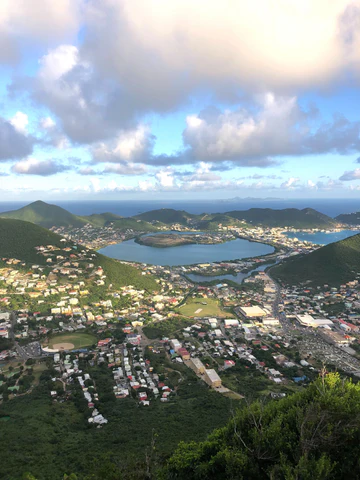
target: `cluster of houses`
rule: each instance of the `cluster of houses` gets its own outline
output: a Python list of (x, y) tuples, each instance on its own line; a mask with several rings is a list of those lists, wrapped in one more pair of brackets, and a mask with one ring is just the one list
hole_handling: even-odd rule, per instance
[(143, 358), (143, 350), (139, 345), (134, 343), (131, 348), (126, 346), (130, 343), (128, 338), (124, 345), (113, 345), (110, 338), (98, 342), (99, 354), (99, 363), (106, 362), (108, 367), (112, 369), (114, 384), (113, 390), (116, 398), (122, 399), (131, 395), (136, 397), (140, 405), (146, 406), (150, 405), (150, 401), (159, 397), (161, 402), (168, 402), (172, 389), (164, 383), (160, 381), (159, 376), (154, 370), (149, 360)]

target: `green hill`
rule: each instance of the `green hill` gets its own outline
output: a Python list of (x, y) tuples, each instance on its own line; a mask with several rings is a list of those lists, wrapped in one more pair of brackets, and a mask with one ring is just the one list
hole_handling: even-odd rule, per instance
[(87, 222), (87, 220), (72, 214), (66, 210), (55, 205), (48, 204), (42, 201), (37, 201), (17, 210), (0, 213), (0, 217), (5, 218), (10, 218), (29, 222), (48, 228), (55, 226), (61, 226), (70, 227), (68, 226), (79, 227), (84, 226)]
[(320, 286), (326, 284), (336, 286), (355, 279), (360, 270), (360, 235), (355, 235), (344, 240), (327, 245), (309, 254), (291, 258), (271, 269), (271, 275), (278, 280), (286, 284), (294, 285), (299, 283)]
[[(42, 227), (31, 223), (18, 220), (0, 218), (0, 258), (14, 258), (29, 263), (46, 264), (46, 257), (38, 253), (35, 248), (39, 246), (54, 245), (60, 249), (64, 248), (64, 242), (61, 241), (62, 237)], [(128, 285), (132, 285), (139, 289), (145, 289), (151, 291), (156, 290), (158, 286), (153, 276), (149, 275), (142, 275), (141, 271), (130, 265), (124, 264), (95, 252), (89, 251), (96, 255), (93, 260), (94, 265), (98, 266), (102, 266), (107, 277), (107, 283), (112, 283), (114, 287), (119, 287)], [(80, 249), (84, 250), (83, 245)]]
[(17, 220), (0, 218), (0, 258), (15, 258), (24, 262), (44, 264), (47, 259), (36, 252), (35, 247), (43, 245), (55, 245), (62, 249), (63, 245), (60, 241), (62, 237), (46, 229), (29, 222)]
[(95, 227), (106, 227), (111, 224), (115, 228), (123, 230), (131, 229), (135, 231), (156, 231), (155, 227), (149, 223), (140, 219), (130, 217), (126, 218), (108, 212), (100, 214), (94, 214), (87, 216), (80, 216), (72, 214), (66, 210), (55, 205), (48, 204), (42, 201), (37, 201), (17, 210), (1, 213), (0, 218), (10, 218), (30, 222), (48, 228), (55, 227), (72, 227), (79, 228), (89, 223)]
[(140, 214), (134, 217), (135, 218), (149, 222), (158, 222), (166, 224), (176, 224), (187, 225), (200, 217), (197, 215), (191, 214), (185, 211), (170, 209), (163, 208), (163, 209), (154, 210)]
[(334, 227), (337, 223), (335, 220), (311, 208), (306, 208), (301, 210), (293, 208), (289, 209), (276, 210), (267, 208), (252, 208), (245, 211), (234, 211), (226, 212), (225, 215), (235, 218), (239, 220), (243, 220), (257, 226), (261, 225), (267, 227), (283, 227), (306, 228), (329, 228)]
[(189, 479), (206, 480), (215, 479), (228, 480), (257, 480), (261, 479), (292, 480), (343, 480), (359, 478), (360, 466), (359, 458), (360, 454), (360, 385), (345, 381), (335, 374), (331, 374), (319, 379), (304, 391), (278, 401), (271, 401), (267, 404), (259, 401), (244, 407), (234, 414), (233, 418), (224, 428), (216, 430), (203, 442), (181, 443), (160, 476), (161, 480), (185, 480)]
[(94, 214), (87, 216), (80, 217), (83, 219), (94, 226), (98, 227), (102, 227), (107, 226), (111, 223), (124, 219), (121, 216), (108, 212), (105, 213), (99, 214)]
[(200, 230), (217, 230), (220, 223), (223, 226), (229, 226), (244, 227), (248, 225), (246, 223), (224, 214), (205, 214), (197, 223), (197, 228)]
[(360, 225), (360, 212), (355, 212), (353, 213), (345, 214), (341, 214), (336, 217), (335, 218), (338, 222), (350, 225)]

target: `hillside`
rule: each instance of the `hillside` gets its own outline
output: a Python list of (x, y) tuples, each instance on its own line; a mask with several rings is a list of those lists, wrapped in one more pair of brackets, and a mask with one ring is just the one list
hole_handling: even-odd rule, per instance
[(301, 210), (293, 208), (280, 210), (257, 208), (253, 208), (245, 211), (230, 211), (225, 213), (199, 214), (201, 215), (190, 214), (184, 211), (169, 209), (163, 209), (155, 210), (143, 213), (134, 217), (149, 222), (160, 222), (164, 224), (169, 225), (177, 223), (183, 225), (205, 230), (217, 229), (219, 222), (225, 226), (230, 225), (243, 226), (247, 224), (259, 226), (272, 227), (316, 228), (333, 228), (338, 222), (331, 218), (313, 209), (309, 208)]
[(37, 201), (17, 210), (0, 213), (0, 217), (20, 220), (29, 222), (48, 228), (55, 226), (63, 226), (67, 227), (71, 226), (76, 227), (82, 227), (87, 223), (86, 219), (80, 217), (72, 214), (66, 210), (55, 205), (48, 204), (42, 201)]
[[(46, 264), (46, 257), (37, 253), (34, 247), (50, 245), (54, 245), (60, 249), (64, 248), (62, 237), (44, 228), (31, 223), (18, 220), (0, 218), (0, 258), (14, 258), (29, 263)], [(119, 287), (128, 285), (132, 285), (137, 288), (144, 289), (152, 291), (157, 289), (157, 284), (152, 276), (148, 275), (144, 275), (136, 268), (130, 265), (124, 264), (95, 252), (89, 251), (97, 256), (92, 260), (96, 266), (102, 265), (107, 277), (107, 283), (112, 283), (114, 287)]]
[(306, 228), (329, 228), (333, 227), (338, 223), (333, 219), (311, 208), (306, 208), (301, 210), (293, 208), (280, 210), (257, 208), (252, 208), (245, 211), (234, 211), (226, 212), (225, 215), (235, 218), (239, 220), (243, 220), (254, 225), (260, 225), (268, 227), (283, 227)]
[(360, 234), (338, 242), (327, 245), (305, 256), (291, 258), (271, 269), (271, 275), (278, 280), (286, 284), (294, 285), (296, 284), (305, 283), (317, 286), (327, 284), (335, 286), (345, 283), (354, 279), (360, 271)]
[(41, 255), (36, 252), (35, 247), (42, 245), (55, 245), (62, 249), (62, 244), (60, 241), (62, 237), (46, 229), (31, 223), (18, 220), (0, 218), (0, 258), (15, 258), (24, 262), (44, 264), (46, 259)]
[(352, 213), (346, 214), (341, 214), (336, 217), (335, 220), (339, 221), (338, 222), (350, 225), (360, 225), (360, 212), (356, 212)]
[(181, 443), (160, 477), (162, 480), (213, 479), (255, 480), (262, 479), (293, 480), (342, 480), (358, 478), (360, 449), (359, 445), (360, 435), (360, 385), (342, 381), (337, 374), (331, 374), (324, 378), (320, 378), (306, 390), (278, 401), (271, 401), (267, 403), (257, 402), (242, 408), (224, 428), (216, 430), (203, 442)]
[(140, 214), (134, 217), (135, 218), (149, 222), (158, 222), (166, 224), (176, 224), (187, 225), (198, 218), (198, 215), (191, 214), (184, 211), (163, 208), (163, 209), (154, 210)]

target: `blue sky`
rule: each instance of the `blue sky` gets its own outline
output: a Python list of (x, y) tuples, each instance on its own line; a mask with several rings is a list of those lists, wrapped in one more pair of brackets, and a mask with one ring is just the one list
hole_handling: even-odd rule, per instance
[(360, 187), (360, 91), (359, 87), (360, 43), (360, 1), (333, 0), (330, 5), (326, 0), (295, 2), (260, 0), (254, 5), (245, 0), (197, 0), (131, 0), (34, 0), (30, 2), (4, 0), (0, 18), (0, 190), (6, 200), (136, 199), (219, 199), (235, 197), (326, 198), (358, 198)]

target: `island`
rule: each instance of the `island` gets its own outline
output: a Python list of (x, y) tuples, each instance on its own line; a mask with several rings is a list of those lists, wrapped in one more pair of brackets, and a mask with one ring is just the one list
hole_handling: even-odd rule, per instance
[(163, 234), (140, 236), (135, 239), (135, 242), (141, 245), (149, 246), (159, 248), (164, 248), (194, 244), (209, 244), (207, 245), (223, 243), (235, 239), (234, 235), (224, 234), (190, 234), (165, 233)]

